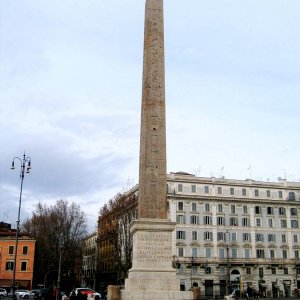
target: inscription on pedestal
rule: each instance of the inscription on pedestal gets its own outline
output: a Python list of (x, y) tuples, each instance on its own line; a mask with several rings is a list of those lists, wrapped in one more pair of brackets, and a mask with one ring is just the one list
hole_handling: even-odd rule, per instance
[(170, 233), (156, 232), (137, 232), (134, 238), (136, 247), (134, 253), (134, 257), (133, 261), (136, 265), (136, 267), (142, 267), (151, 268), (159, 266), (159, 267), (166, 268), (170, 267), (171, 253), (171, 238)]

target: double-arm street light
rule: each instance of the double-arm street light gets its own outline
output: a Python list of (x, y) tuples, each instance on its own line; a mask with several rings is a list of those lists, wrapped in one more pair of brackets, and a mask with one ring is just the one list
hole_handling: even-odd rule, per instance
[(16, 237), (14, 255), (13, 273), (12, 282), (11, 293), (11, 297), (16, 298), (15, 290), (16, 278), (16, 263), (17, 257), (18, 243), (20, 227), (20, 215), (21, 205), (22, 195), (23, 183), (25, 172), (29, 174), (31, 167), (31, 159), (28, 155), (27, 157), (24, 151), (24, 153), (23, 158), (15, 157), (14, 158), (12, 162), (11, 169), (15, 169), (15, 161), (19, 161), (20, 163), (20, 177), (21, 181), (20, 190), (19, 201), (18, 214), (18, 218), (16, 222), (17, 224), (16, 233)]

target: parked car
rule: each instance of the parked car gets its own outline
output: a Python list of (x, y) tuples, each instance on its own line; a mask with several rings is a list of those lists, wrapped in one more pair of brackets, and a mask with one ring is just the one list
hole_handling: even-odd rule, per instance
[(28, 298), (32, 299), (36, 296), (35, 295), (36, 290), (32, 290), (32, 291), (25, 292), (20, 295), (21, 298), (26, 299), (30, 299)]
[[(239, 299), (241, 298), (240, 295), (240, 290), (238, 289), (234, 289), (231, 295), (230, 296), (235, 299)], [(246, 291), (243, 291), (242, 294), (242, 298), (245, 299), (245, 298), (248, 299), (248, 296)]]
[(46, 299), (48, 298), (50, 294), (50, 290), (47, 288), (43, 288), (35, 290), (34, 299)]
[(0, 298), (3, 298), (8, 296), (8, 294), (6, 290), (2, 288), (0, 288)]
[(30, 293), (30, 291), (28, 290), (23, 289), (19, 289), (15, 291), (15, 293), (17, 297), (21, 297), (22, 299), (23, 294)]
[(75, 294), (76, 297), (79, 298), (80, 298), (80, 296), (86, 297), (86, 299), (89, 294), (92, 294), (95, 299), (96, 300), (100, 300), (101, 298), (101, 294), (89, 288), (77, 288), (73, 290), (72, 290), (70, 294), (70, 297)]

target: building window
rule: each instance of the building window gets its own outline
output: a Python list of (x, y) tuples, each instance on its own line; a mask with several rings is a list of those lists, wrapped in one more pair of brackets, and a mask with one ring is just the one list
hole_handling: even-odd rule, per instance
[(185, 219), (185, 215), (177, 215), (176, 217), (178, 225), (179, 224), (185, 224), (186, 223)]
[(247, 227), (250, 225), (250, 219), (248, 218), (242, 218), (242, 226)]
[(225, 273), (225, 267), (221, 266), (220, 265), (220, 269), (218, 270), (220, 270), (220, 274), (224, 275)]
[(218, 204), (218, 212), (221, 212), (219, 213), (223, 212), (223, 205), (222, 204)]
[(251, 241), (251, 237), (250, 233), (243, 233), (243, 241), (246, 242), (250, 242)]
[(28, 253), (28, 246), (23, 246), (23, 255), (27, 255)]
[(205, 211), (208, 212), (210, 211), (210, 206), (207, 202), (205, 205)]
[(224, 248), (220, 248), (219, 251), (219, 257), (220, 259), (224, 259), (225, 257), (225, 249)]
[(273, 259), (275, 258), (275, 252), (272, 248), (270, 251), (270, 258)]
[(261, 233), (256, 233), (256, 242), (264, 242), (264, 235)]
[(234, 213), (236, 212), (236, 209), (235, 205), (231, 205), (231, 213), (235, 214)]
[(198, 225), (199, 223), (199, 217), (194, 215), (190, 216), (190, 224), (194, 225)]
[(269, 215), (273, 215), (273, 207), (267, 207), (267, 214)]
[(185, 238), (185, 231), (177, 231), (177, 239), (181, 239), (184, 240)]
[(192, 231), (192, 240), (197, 240), (198, 238), (198, 236), (197, 231)]
[(183, 210), (183, 202), (178, 202), (178, 210)]
[(179, 247), (178, 250), (178, 256), (180, 257), (184, 257), (184, 251), (183, 247)]
[(281, 228), (286, 228), (287, 226), (287, 221), (284, 219), (279, 220), (282, 222), (280, 222), (281, 224)]
[(222, 187), (218, 187), (217, 190), (219, 195), (222, 194)]
[(212, 253), (211, 248), (205, 248), (206, 259), (207, 258), (211, 258), (212, 257)]
[(289, 192), (289, 201), (295, 201), (296, 200), (295, 193), (293, 192)]
[(275, 234), (268, 234), (268, 242), (276, 242), (276, 238)]
[(288, 275), (289, 274), (288, 269), (289, 268), (284, 268), (284, 275)]
[(261, 214), (261, 207), (259, 206), (255, 206), (255, 214)]
[(183, 185), (182, 184), (178, 184), (178, 192), (182, 192), (183, 190)]
[(273, 219), (268, 219), (268, 225), (271, 229), (273, 226)]
[(246, 248), (245, 250), (244, 248), (244, 252), (245, 258), (249, 259), (250, 257), (251, 259), (251, 254), (250, 249)]
[(230, 226), (238, 226), (238, 221), (237, 217), (230, 217)]
[(13, 255), (14, 253), (14, 246), (9, 246), (9, 255)]
[(287, 250), (282, 250), (282, 257), (283, 259), (287, 259)]
[(259, 190), (257, 189), (254, 190), (255, 196), (255, 197), (259, 197)]
[(234, 231), (232, 234), (231, 232), (231, 237), (232, 241), (236, 241), (237, 239), (237, 235)]
[(286, 243), (286, 235), (284, 234), (281, 235), (282, 239), (282, 242), (285, 243)]
[(248, 208), (245, 204), (243, 207), (243, 212), (244, 214), (248, 214)]
[(297, 216), (297, 208), (291, 208), (290, 210), (291, 212), (292, 217), (293, 216)]
[(204, 225), (211, 225), (211, 217), (209, 216), (204, 216)]
[(271, 197), (271, 195), (270, 190), (268, 190), (266, 191), (267, 197)]
[(6, 270), (8, 271), (12, 271), (14, 268), (14, 262), (12, 261), (7, 261), (6, 264)]
[(265, 254), (263, 249), (258, 249), (257, 248), (256, 253), (257, 258), (265, 258)]
[(234, 192), (235, 194), (234, 188), (230, 188), (230, 195), (234, 195)]
[(223, 217), (217, 217), (217, 225), (224, 226), (225, 224), (225, 218)]
[(205, 274), (211, 274), (211, 267), (206, 267), (205, 270)]
[(192, 248), (192, 257), (198, 257), (198, 249), (196, 248)]
[(295, 259), (299, 259), (299, 250), (296, 250), (294, 251)]
[(261, 219), (260, 218), (256, 218), (256, 225), (257, 227), (261, 227)]
[(197, 204), (196, 203), (192, 203), (192, 211), (197, 211)]
[(291, 220), (291, 228), (298, 228), (298, 221), (296, 220)]
[(242, 191), (242, 196), (247, 196), (247, 192), (245, 188), (243, 188)]
[(233, 258), (237, 258), (237, 249), (236, 248), (232, 248), (231, 251), (231, 257)]
[(204, 191), (207, 195), (209, 192), (209, 186), (204, 186)]
[(283, 198), (283, 195), (282, 191), (278, 191), (278, 196), (279, 198)]
[(246, 273), (247, 275), (251, 275), (251, 268), (250, 267), (246, 267)]
[(196, 185), (191, 185), (191, 189), (192, 193), (196, 193)]
[(294, 243), (298, 243), (298, 236), (299, 235), (295, 234), (294, 233), (293, 238)]
[(212, 232), (204, 232), (204, 240), (212, 240)]
[(286, 213), (285, 208), (283, 207), (279, 207), (279, 215), (285, 215)]
[(218, 241), (223, 240), (225, 240), (225, 234), (222, 232), (217, 232), (217, 239)]
[(271, 270), (272, 275), (276, 275), (276, 268), (274, 267), (272, 267)]
[(27, 271), (27, 261), (22, 261), (21, 264), (21, 271)]

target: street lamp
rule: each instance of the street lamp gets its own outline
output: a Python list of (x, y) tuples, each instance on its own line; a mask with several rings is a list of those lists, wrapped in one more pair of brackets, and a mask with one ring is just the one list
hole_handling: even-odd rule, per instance
[(62, 252), (63, 245), (62, 244), (62, 240), (60, 240), (59, 245), (59, 263), (58, 274), (57, 283), (56, 296), (56, 300), (59, 300), (60, 289), (61, 287), (60, 288), (61, 278), (61, 268)]
[(226, 255), (227, 263), (227, 274), (226, 283), (227, 291), (227, 295), (230, 295), (231, 290), (230, 285), (230, 270), (229, 253), (229, 248), (230, 238), (230, 234), (227, 229), (225, 234), (226, 248), (227, 257)]
[(191, 271), (190, 275), (191, 283), (191, 290), (193, 290), (193, 276), (192, 278), (193, 274), (193, 268), (194, 258), (192, 255), (191, 260), (191, 268), (190, 273)]
[(15, 161), (19, 161), (20, 163), (20, 175), (21, 183), (20, 188), (19, 203), (18, 214), (18, 218), (16, 222), (17, 223), (16, 236), (15, 246), (14, 257), (13, 274), (11, 292), (11, 296), (12, 298), (16, 298), (15, 290), (16, 264), (18, 246), (18, 242), (20, 227), (20, 215), (21, 205), (22, 193), (23, 183), (25, 171), (26, 169), (26, 173), (29, 173), (31, 168), (31, 159), (28, 155), (27, 157), (24, 151), (23, 159), (16, 157), (15, 156), (12, 162), (11, 169), (14, 170), (15, 168)]

